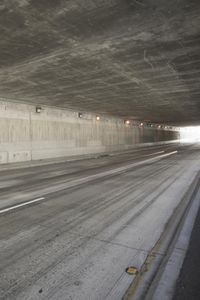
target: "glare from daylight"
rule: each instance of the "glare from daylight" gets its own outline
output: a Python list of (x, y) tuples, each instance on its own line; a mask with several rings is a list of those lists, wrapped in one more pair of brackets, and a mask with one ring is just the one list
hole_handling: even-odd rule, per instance
[(192, 143), (196, 142), (200, 142), (200, 126), (194, 126), (192, 127), (184, 127), (180, 129), (180, 134), (181, 142)]

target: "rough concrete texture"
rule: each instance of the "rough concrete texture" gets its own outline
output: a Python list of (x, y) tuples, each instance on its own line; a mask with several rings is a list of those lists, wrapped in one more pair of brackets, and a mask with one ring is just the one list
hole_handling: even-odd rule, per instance
[(59, 0), (0, 0), (0, 97), (31, 103), (37, 103), (55, 106), (115, 115), (136, 119), (175, 124), (194, 124), (199, 123), (200, 115), (199, 97), (200, 93), (200, 0), (194, 0), (83, 0), (71, 0), (67, 1)]
[(139, 144), (172, 140), (178, 138), (178, 133), (174, 131), (160, 130), (149, 128), (141, 128), (137, 126), (129, 126), (125, 125), (123, 120), (118, 118), (109, 118), (102, 115), (100, 121), (96, 121), (96, 115), (92, 114), (83, 114), (82, 118), (78, 118), (78, 112), (47, 107), (43, 107), (41, 113), (36, 113), (36, 107), (31, 105), (17, 104), (1, 101), (0, 106), (0, 163), (6, 163), (51, 158), (105, 152), (129, 149)]
[[(44, 201), (22, 207), (6, 214), (1, 214), (0, 223), (0, 300), (120, 300), (134, 278), (125, 272), (126, 268), (131, 265), (140, 270), (152, 248), (158, 240), (174, 210), (181, 201), (199, 169), (200, 157), (199, 149), (177, 147), (173, 146), (162, 147), (166, 154), (172, 154), (166, 157), (155, 153), (160, 150), (147, 149), (143, 151), (116, 156), (51, 165), (40, 167), (0, 172), (1, 207), (9, 207), (39, 197), (45, 197)], [(115, 173), (118, 167), (123, 167), (123, 172)], [(109, 171), (114, 172), (106, 177), (102, 173)], [(81, 184), (77, 183), (80, 178), (88, 180)], [(74, 188), (69, 188), (69, 182), (76, 183)], [(156, 251), (155, 256), (161, 256), (164, 252)], [(153, 155), (156, 160), (149, 162)], [(133, 164), (142, 163), (139, 167)]]

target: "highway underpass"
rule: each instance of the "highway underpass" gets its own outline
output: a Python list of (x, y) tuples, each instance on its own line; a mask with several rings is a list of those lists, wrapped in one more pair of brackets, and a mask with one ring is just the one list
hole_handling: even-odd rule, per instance
[[(169, 300), (173, 297), (184, 260), (190, 252), (190, 237), (199, 208), (200, 135), (199, 131), (200, 121), (200, 3), (196, 0), (101, 0), (39, 0), (1, 0), (0, 5), (0, 299), (5, 300), (105, 300)], [(186, 300), (198, 300), (200, 294), (197, 288), (195, 297), (186, 295)], [(199, 280), (193, 276), (192, 280)]]

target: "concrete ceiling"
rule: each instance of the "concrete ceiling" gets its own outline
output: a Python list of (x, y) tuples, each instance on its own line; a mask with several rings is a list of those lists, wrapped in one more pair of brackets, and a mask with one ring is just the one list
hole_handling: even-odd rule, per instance
[(41, 104), (92, 111), (136, 119), (173, 124), (193, 124), (200, 123), (200, 0), (194, 0), (26, 0), (0, 0), (0, 97), (30, 103)]

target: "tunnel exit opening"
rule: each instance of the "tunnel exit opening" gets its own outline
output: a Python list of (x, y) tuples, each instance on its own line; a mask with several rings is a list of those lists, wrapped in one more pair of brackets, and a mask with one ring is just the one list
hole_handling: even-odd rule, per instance
[(191, 126), (189, 127), (184, 127), (180, 129), (180, 138), (181, 142), (186, 143), (194, 143), (198, 142), (199, 144), (200, 140), (200, 126)]

